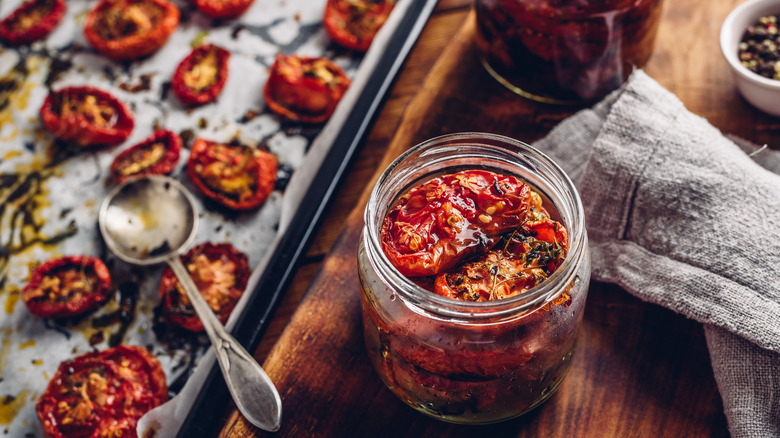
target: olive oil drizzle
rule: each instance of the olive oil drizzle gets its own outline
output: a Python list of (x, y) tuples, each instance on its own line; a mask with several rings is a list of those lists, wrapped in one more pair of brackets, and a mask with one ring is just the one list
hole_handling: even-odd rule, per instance
[[(119, 326), (117, 330), (109, 335), (108, 342), (108, 347), (115, 347), (121, 344), (127, 331), (132, 323), (135, 319), (139, 290), (138, 284), (132, 282), (125, 282), (118, 287), (119, 299), (119, 308), (115, 311), (108, 314), (96, 317), (92, 321), (92, 328), (103, 329), (118, 323)], [(101, 341), (103, 336), (100, 336)]]
[(0, 174), (0, 236), (5, 236), (0, 242), (0, 282), (5, 281), (7, 270), (11, 257), (20, 253), (37, 244), (46, 245), (54, 245), (76, 234), (79, 229), (73, 220), (62, 230), (50, 236), (45, 235), (41, 232), (44, 225), (44, 220), (36, 220), (34, 213), (41, 207), (39, 200), (44, 194), (43, 183), (52, 175), (52, 171), (32, 171), (28, 173)]
[(4, 111), (10, 106), (12, 97), (15, 93), (19, 92), (24, 82), (30, 73), (27, 67), (26, 58), (21, 58), (17, 63), (4, 77), (0, 78), (0, 111)]
[(0, 396), (0, 425), (9, 425), (20, 411), (23, 409), (27, 401), (28, 396), (30, 392), (29, 390), (22, 390), (19, 394), (15, 395), (7, 394)]
[[(29, 165), (20, 165), (12, 173), (0, 173), (0, 284), (6, 283), (9, 264), (12, 257), (21, 253), (36, 245), (53, 246), (74, 235), (79, 231), (75, 221), (70, 221), (64, 228), (48, 236), (41, 231), (46, 222), (42, 219), (36, 219), (36, 214), (43, 206), (40, 201), (45, 199), (45, 182), (54, 174), (57, 167), (74, 154), (67, 147), (63, 148), (58, 144), (54, 144), (47, 148), (49, 152), (42, 162)], [(32, 72), (28, 66), (32, 53), (22, 56), (13, 68), (0, 79), (0, 113), (12, 110), (12, 104), (23, 92), (23, 85)], [(58, 76), (60, 68), (67, 68), (70, 64), (64, 60), (50, 68), (48, 79)]]

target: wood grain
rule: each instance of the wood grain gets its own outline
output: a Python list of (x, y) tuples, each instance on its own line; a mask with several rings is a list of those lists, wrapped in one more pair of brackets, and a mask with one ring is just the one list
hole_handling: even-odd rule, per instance
[[(336, 201), (256, 353), (272, 380), (278, 385), (283, 401), (283, 425), (277, 436), (376, 436), (621, 437), (728, 437), (727, 428), (700, 325), (665, 309), (639, 301), (615, 285), (592, 284), (573, 367), (556, 395), (544, 405), (519, 419), (483, 427), (456, 426), (431, 419), (402, 404), (378, 379), (365, 356), (360, 326), (359, 293), (355, 259), (367, 191), (379, 170), (405, 149), (423, 140), (444, 133), (473, 130), (503, 134), (532, 143), (578, 108), (543, 105), (519, 98), (495, 82), (479, 64), (473, 45), (473, 17), (469, 16), (469, 0), (441, 0), (391, 92), (368, 139)], [(682, 100), (689, 110), (704, 117), (724, 132), (773, 146), (780, 140), (780, 121), (751, 108), (736, 92), (729, 70), (717, 47), (720, 23), (741, 0), (678, 0), (665, 3), (655, 51), (645, 71)], [(265, 436), (230, 408), (220, 432), (221, 437), (246, 437)]]

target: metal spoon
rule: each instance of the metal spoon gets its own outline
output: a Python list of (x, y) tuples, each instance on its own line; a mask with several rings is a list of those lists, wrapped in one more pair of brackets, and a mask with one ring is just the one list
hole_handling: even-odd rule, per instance
[(216, 352), (217, 359), (232, 397), (241, 413), (255, 426), (268, 431), (278, 431), (281, 424), (281, 399), (273, 383), (258, 363), (225, 329), (202, 296), (180, 259), (179, 252), (194, 239), (198, 220), (192, 196), (177, 180), (161, 176), (148, 176), (128, 181), (112, 190), (101, 205), (98, 218), (100, 231), (109, 249), (122, 260), (131, 264), (150, 265), (164, 262), (168, 264), (185, 290)]

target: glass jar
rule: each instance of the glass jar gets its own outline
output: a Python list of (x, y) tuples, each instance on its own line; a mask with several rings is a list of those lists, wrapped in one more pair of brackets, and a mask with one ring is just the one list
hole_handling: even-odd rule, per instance
[(662, 0), (475, 0), (477, 22), (476, 41), (483, 65), (500, 82), (517, 93), (535, 100), (551, 103), (568, 103), (590, 101), (600, 98), (619, 87), (634, 69), (644, 66), (651, 55), (661, 12)]
[[(380, 378), (401, 400), (427, 415), (454, 423), (485, 424), (513, 418), (533, 409), (551, 396), (560, 384), (570, 367), (587, 294), (591, 266), (581, 202), (573, 184), (561, 169), (545, 155), (528, 145), (506, 137), (480, 133), (465, 133), (442, 136), (419, 144), (395, 160), (382, 174), (371, 194), (365, 213), (365, 225), (358, 253), (358, 265), (362, 291), (362, 308), (365, 344), (371, 361)], [(474, 302), (446, 298), (425, 289), (401, 274), (383, 253), (380, 234), (385, 215), (399, 197), (413, 187), (432, 178), (468, 169), (480, 169), (520, 178), (543, 197), (545, 207), (554, 219), (562, 223), (569, 233), (569, 251), (563, 263), (541, 284), (521, 294), (501, 300)]]

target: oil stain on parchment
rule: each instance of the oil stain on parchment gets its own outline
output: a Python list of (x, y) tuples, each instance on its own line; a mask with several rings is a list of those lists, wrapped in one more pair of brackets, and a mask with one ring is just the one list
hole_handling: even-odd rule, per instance
[[(57, 172), (57, 166), (68, 157), (68, 153), (52, 153), (36, 156), (31, 163), (19, 164), (13, 171), (0, 173), (0, 287), (0, 292), (6, 292), (7, 271), (12, 256), (18, 255), (35, 245), (52, 246), (75, 234), (78, 230), (74, 221), (70, 223), (62, 229), (50, 235), (46, 235), (41, 231), (45, 223), (40, 211), (49, 204), (44, 183)], [(37, 69), (41, 69), (44, 63), (40, 58), (33, 56), (21, 57), (14, 67), (0, 79), (0, 126), (14, 125), (13, 113), (25, 109), (30, 95), (31, 83), (26, 79)], [(4, 151), (0, 159), (7, 160), (21, 153), (24, 148), (35, 149), (35, 145), (20, 145), (15, 149)], [(14, 127), (2, 140), (13, 143), (18, 133)], [(9, 295), (6, 302), (6, 311), (13, 309), (8, 300), (14, 300), (19, 297), (10, 297), (12, 291), (8, 291)], [(48, 147), (50, 151), (58, 148)]]

